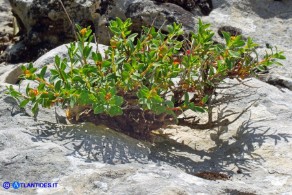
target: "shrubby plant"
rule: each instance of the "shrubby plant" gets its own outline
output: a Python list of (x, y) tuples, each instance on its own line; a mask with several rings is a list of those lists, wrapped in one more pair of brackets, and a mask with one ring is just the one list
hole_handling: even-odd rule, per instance
[[(250, 57), (256, 54), (255, 50), (258, 45), (250, 38), (244, 39), (240, 36), (230, 36), (228, 32), (223, 32), (225, 44), (220, 44), (213, 41), (214, 32), (208, 29), (209, 25), (199, 21), (197, 33), (191, 33), (189, 39), (182, 39), (184, 32), (180, 24), (168, 25), (168, 33), (164, 33), (152, 27), (143, 27), (141, 34), (133, 33), (129, 30), (132, 23), (130, 19), (123, 21), (118, 18), (110, 23), (109, 29), (114, 33), (104, 59), (100, 53), (93, 51), (89, 44), (94, 39), (90, 27), (84, 28), (77, 26), (79, 39), (68, 47), (69, 60), (62, 59), (58, 56), (55, 57), (54, 68), (49, 70), (50, 74), (49, 79), (45, 78), (47, 71), (47, 65), (39, 71), (30, 64), (26, 67), (22, 66), (23, 74), (21, 78), (27, 80), (31, 80), (37, 83), (38, 87), (34, 88), (27, 85), (25, 94), (20, 93), (10, 86), (9, 91), (10, 95), (20, 100), (20, 106), (24, 108), (30, 101), (34, 113), (38, 112), (39, 106), (49, 108), (57, 104), (68, 109), (67, 116), (75, 120), (97, 117), (93, 120), (103, 119), (101, 121), (113, 121), (106, 124), (116, 124), (113, 128), (137, 132), (144, 135), (164, 124), (168, 120), (177, 121), (177, 115), (188, 109), (198, 112), (205, 112), (212, 97), (218, 85), (228, 78), (241, 80), (256, 74), (255, 69), (262, 69), (273, 64), (280, 64), (277, 60), (285, 58), (282, 52), (271, 50), (260, 60), (256, 57)], [(126, 125), (121, 123), (133, 123)]]

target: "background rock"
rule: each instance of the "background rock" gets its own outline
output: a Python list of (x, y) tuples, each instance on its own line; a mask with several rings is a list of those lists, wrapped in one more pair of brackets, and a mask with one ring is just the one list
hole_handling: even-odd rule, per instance
[[(22, 1), (14, 0), (10, 0), (13, 14), (16, 17), (22, 38), (20, 43), (14, 46), (18, 49), (11, 47), (7, 53), (7, 61), (15, 63), (21, 61), (30, 61), (43, 54), (49, 50), (61, 44), (69, 42), (75, 39), (73, 27), (62, 7), (59, 1), (55, 0), (55, 1), (46, 2), (37, 0)], [(78, 1), (62, 1), (66, 9), (74, 24), (77, 23), (83, 26), (87, 26), (91, 25), (93, 29), (96, 28), (99, 15), (96, 11), (99, 7), (99, 2), (97, 1), (89, 0), (84, 2)], [(20, 44), (26, 45), (24, 47)], [(29, 56), (26, 54), (30, 52)]]
[(0, 3), (0, 30), (1, 28), (0, 35), (0, 62), (1, 64), (4, 60), (5, 62), (5, 56), (4, 58), (3, 54), (7, 47), (11, 44), (13, 40), (13, 36), (15, 35), (15, 29), (12, 27), (14, 26), (13, 22), (13, 17), (11, 12), (11, 8), (9, 4), (8, 0), (1, 0)]
[(194, 29), (196, 22), (194, 15), (181, 7), (175, 4), (167, 3), (158, 4), (152, 1), (138, 1), (138, 2), (131, 3), (127, 9), (126, 14), (127, 17), (132, 19), (133, 23), (133, 27), (132, 28), (136, 30), (141, 28), (142, 25), (146, 26), (150, 26), (152, 25), (158, 29), (162, 28), (161, 29), (167, 32), (167, 27), (165, 26), (174, 22), (183, 24), (184, 30), (189, 31), (194, 31)]
[[(97, 37), (99, 43), (104, 44), (109, 44), (109, 40), (111, 36), (108, 27), (109, 21), (117, 17), (124, 19), (128, 17), (132, 18), (134, 23), (133, 30), (139, 31), (142, 25), (152, 25), (153, 21), (156, 28), (162, 28), (167, 31), (166, 25), (174, 22), (181, 23), (187, 31), (194, 31), (196, 21), (194, 17), (200, 14), (195, 8), (192, 13), (178, 5), (171, 3), (159, 3), (149, 0), (111, 0), (107, 1), (103, 0), (99, 0), (72, 1), (66, 0), (62, 2), (73, 23), (76, 23), (82, 26), (91, 26)], [(16, 49), (10, 48), (7, 52), (7, 61), (15, 63), (16, 62), (33, 60), (37, 57), (45, 53), (47, 50), (67, 42), (75, 40), (74, 30), (72, 29), (72, 25), (58, 0), (48, 2), (44, 2), (40, 0), (10, 0), (13, 14), (16, 17), (22, 38), (21, 43), (15, 45)], [(206, 7), (207, 3), (197, 3), (201, 7)], [(30, 51), (30, 58), (25, 58), (28, 51)], [(206, 1), (197, 1), (204, 2)]]

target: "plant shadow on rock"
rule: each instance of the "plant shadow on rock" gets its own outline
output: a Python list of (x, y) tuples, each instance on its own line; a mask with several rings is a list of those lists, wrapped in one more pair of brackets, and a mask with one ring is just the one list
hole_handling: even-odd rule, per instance
[[(267, 139), (275, 140), (275, 146), (278, 142), (283, 140), (287, 142), (292, 138), (291, 134), (274, 134), (270, 128), (262, 125), (260, 121), (253, 121), (250, 114), (248, 119), (241, 123), (237, 129), (229, 129), (228, 125), (224, 127), (220, 126), (215, 127), (209, 132), (210, 140), (214, 147), (198, 149), (172, 139), (165, 140), (154, 144), (137, 140), (126, 135), (112, 130), (103, 126), (96, 126), (91, 123), (85, 123), (74, 125), (62, 125), (46, 122), (42, 125), (36, 127), (36, 132), (31, 133), (34, 135), (33, 142), (51, 140), (56, 143), (65, 147), (68, 151), (68, 156), (72, 156), (83, 159), (87, 162), (92, 162), (96, 161), (111, 164), (120, 164), (136, 162), (146, 164), (152, 161), (158, 164), (165, 163), (181, 169), (190, 174), (196, 175), (200, 173), (216, 173), (223, 172), (230, 176), (236, 172), (245, 175), (249, 176), (250, 169), (254, 162), (259, 164), (265, 160), (262, 156), (254, 153), (256, 149), (260, 148)], [(232, 93), (231, 90), (229, 95), (225, 93), (213, 103), (216, 105), (222, 105), (222, 102), (234, 103), (251, 95), (252, 94), (242, 90), (241, 93)], [(228, 117), (233, 116), (238, 117), (240, 113), (232, 111), (228, 106), (223, 106), (217, 115), (218, 121), (222, 121)], [(221, 137), (225, 132), (233, 132), (231, 137), (223, 139)], [(207, 130), (197, 130), (192, 130), (202, 132)], [(245, 115), (248, 112), (244, 111)], [(200, 140), (203, 142), (207, 140)]]
[(68, 126), (45, 122), (39, 129), (39, 126), (36, 130), (37, 135), (32, 140), (36, 142), (39, 141), (52, 140), (54, 142), (64, 146), (68, 151), (68, 156), (74, 156), (83, 159), (87, 162), (97, 161), (110, 164), (121, 164), (133, 162), (145, 163), (148, 161), (148, 157), (149, 151), (147, 146), (143, 143), (139, 141), (109, 129), (104, 126), (96, 126), (90, 123), (84, 123), (77, 125)]
[[(62, 145), (68, 150), (67, 156), (73, 156), (84, 160), (87, 162), (100, 162), (110, 164), (120, 164), (136, 162), (146, 164), (152, 161), (159, 165), (165, 163), (183, 170), (188, 173), (193, 175), (204, 172), (216, 173), (223, 172), (230, 176), (236, 172), (249, 176), (249, 163), (253, 161), (259, 163), (265, 160), (259, 155), (253, 153), (257, 147), (261, 147), (267, 138), (275, 140), (275, 145), (282, 140), (288, 142), (292, 136), (288, 134), (270, 134), (270, 128), (258, 125), (250, 120), (247, 120), (238, 128), (236, 134), (233, 138), (231, 143), (220, 138), (222, 132), (219, 131), (214, 137), (214, 133), (211, 139), (215, 142), (216, 146), (207, 150), (198, 150), (191, 147), (172, 140), (156, 143), (154, 145), (136, 140), (120, 133), (107, 129), (103, 126), (98, 127), (92, 124), (87, 123), (79, 125), (69, 126), (62, 126), (52, 123), (45, 123), (41, 126), (37, 128), (37, 135), (31, 134), (35, 136), (32, 140), (36, 142), (40, 141), (45, 142), (52, 139), (54, 143)], [(227, 168), (229, 166), (237, 167), (239, 170), (231, 170)], [(193, 159), (195, 156), (196, 160)]]
[[(250, 86), (246, 85), (246, 90), (239, 90), (238, 92), (234, 92), (234, 90), (227, 89), (229, 92), (224, 91), (221, 96), (213, 100), (214, 106), (221, 107), (216, 116), (217, 119), (212, 123), (219, 124), (227, 119), (231, 119), (226, 125), (213, 127), (208, 129), (200, 129), (196, 128), (196, 124), (193, 125), (197, 132), (193, 137), (200, 135), (200, 132), (208, 131), (210, 141), (203, 139), (197, 143), (198, 139), (195, 139), (192, 144), (184, 142), (180, 143), (177, 142), (180, 138), (173, 140), (156, 143), (155, 147), (151, 147), (151, 152), (149, 158), (155, 162), (165, 162), (173, 166), (180, 168), (186, 172), (191, 174), (208, 173), (216, 173), (223, 172), (232, 175), (236, 172), (248, 176), (254, 162), (257, 164), (261, 164), (265, 159), (260, 155), (254, 152), (259, 148), (268, 140), (274, 140), (274, 144), (277, 145), (279, 141), (283, 141), (288, 142), (292, 138), (291, 134), (280, 133), (276, 134), (273, 130), (262, 123), (267, 121), (267, 119), (259, 120), (254, 121), (251, 117), (253, 113), (251, 111), (248, 117), (248, 110), (246, 109), (241, 112), (237, 112), (232, 109), (232, 105), (237, 105), (238, 102), (245, 102), (252, 105), (256, 102), (255, 97), (257, 97), (257, 89), (251, 90)], [(209, 147), (211, 144), (204, 148), (197, 149), (195, 145), (204, 145), (204, 142), (212, 142), (214, 147)], [(236, 121), (236, 125), (228, 125)], [(224, 134), (228, 132), (228, 137)], [(220, 96), (219, 92), (217, 95)]]
[[(270, 135), (270, 128), (262, 126), (257, 126), (256, 122), (253, 122), (247, 119), (237, 130), (236, 136), (232, 138), (233, 143), (220, 139), (220, 133), (212, 138), (216, 145), (216, 146), (207, 150), (197, 150), (185, 145), (183, 145), (174, 141), (170, 142), (162, 142), (151, 148), (150, 160), (151, 159), (156, 162), (163, 162), (182, 169), (191, 174), (197, 174), (203, 172), (224, 172), (232, 176), (236, 171), (245, 175), (249, 175), (249, 162), (254, 161), (259, 163), (264, 159), (259, 155), (253, 153), (257, 147), (261, 147), (266, 139), (275, 139), (275, 146), (279, 140), (284, 140), (288, 143), (288, 138), (292, 138), (292, 136), (288, 134), (278, 134)], [(227, 168), (228, 166), (237, 167), (237, 170), (231, 170)], [(192, 158), (200, 158), (199, 162), (192, 160)]]

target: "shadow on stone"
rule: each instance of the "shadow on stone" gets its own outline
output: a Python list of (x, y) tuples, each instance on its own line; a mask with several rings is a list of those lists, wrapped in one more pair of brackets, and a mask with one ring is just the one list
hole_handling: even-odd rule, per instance
[[(249, 165), (250, 161), (255, 161), (260, 164), (263, 159), (260, 155), (253, 153), (257, 147), (261, 147), (267, 138), (275, 140), (275, 145), (282, 140), (288, 142), (292, 135), (288, 134), (276, 134), (270, 135), (267, 133), (271, 130), (266, 127), (257, 125), (254, 121), (247, 120), (238, 128), (235, 136), (226, 141), (220, 139), (220, 132), (215, 136), (211, 134), (211, 139), (215, 142), (216, 146), (207, 150), (197, 150), (185, 145), (172, 141), (167, 142), (167, 141), (156, 144), (156, 146), (151, 148), (150, 159), (156, 162), (163, 162), (182, 169), (188, 173), (193, 174), (197, 174), (203, 172), (223, 172), (232, 175), (236, 172), (240, 174), (248, 175)], [(238, 169), (232, 170), (228, 169), (227, 167), (233, 167)]]
[(120, 164), (134, 162), (147, 163), (148, 159), (149, 149), (150, 144), (148, 143), (139, 141), (125, 135), (112, 130), (103, 126), (96, 126), (90, 123), (84, 123), (77, 125), (59, 126), (61, 125), (45, 122), (41, 127), (36, 130), (37, 135), (35, 137), (33, 141), (41, 141), (50, 140), (64, 146), (68, 151), (68, 156), (73, 156), (84, 159), (87, 162), (97, 161), (110, 164)]
[[(273, 129), (265, 125), (270, 119), (266, 118), (259, 119), (252, 117), (252, 114), (247, 115), (247, 109), (243, 118), (235, 124), (221, 125), (207, 129), (201, 130), (194, 128), (189, 128), (187, 133), (188, 139), (192, 144), (169, 137), (162, 141), (153, 143), (140, 141), (101, 125), (97, 126), (88, 122), (72, 125), (61, 125), (54, 123), (45, 122), (41, 125), (36, 127), (36, 132), (31, 132), (35, 136), (33, 141), (51, 141), (59, 145), (63, 145), (67, 150), (67, 155), (76, 157), (88, 162), (96, 161), (111, 164), (119, 164), (137, 162), (142, 164), (146, 164), (152, 161), (158, 164), (167, 164), (179, 168), (192, 175), (198, 174), (203, 172), (216, 173), (223, 173), (229, 176), (236, 174), (241, 174), (244, 176), (250, 176), (250, 171), (255, 164), (259, 165), (266, 160), (258, 153), (258, 149), (268, 142), (277, 145), (281, 142), (288, 142), (292, 138), (292, 134), (282, 133), (278, 133)], [(243, 87), (234, 90), (230, 90), (229, 86), (238, 86), (234, 83), (227, 84), (221, 88), (229, 93), (221, 92), (217, 94), (218, 97), (213, 102), (215, 106), (221, 107), (215, 116), (219, 122), (227, 118), (233, 121), (233, 117), (238, 117), (239, 110), (258, 99), (256, 92), (258, 88), (247, 85), (250, 83), (244, 83)], [(203, 142), (209, 142), (203, 147), (196, 147), (196, 143), (198, 145), (206, 144)], [(177, 126), (180, 130), (184, 131), (187, 127)], [(192, 140), (198, 135), (200, 135), (198, 139)], [(240, 104), (242, 99), (245, 103)], [(249, 87), (249, 91), (244, 90)]]
[[(270, 129), (266, 127), (258, 125), (254, 122), (247, 120), (238, 128), (235, 135), (227, 141), (220, 139), (220, 130), (216, 136), (210, 135), (216, 146), (207, 150), (199, 150), (172, 140), (165, 141), (153, 144), (136, 140), (121, 133), (114, 131), (103, 126), (96, 126), (90, 123), (84, 123), (79, 125), (67, 126), (59, 126), (58, 124), (44, 123), (41, 127), (37, 129), (37, 135), (33, 139), (34, 142), (51, 140), (54, 142), (64, 146), (68, 151), (67, 155), (83, 159), (87, 162), (91, 162), (96, 161), (111, 164), (121, 164), (135, 162), (146, 164), (152, 161), (159, 165), (165, 163), (179, 168), (192, 175), (198, 174), (203, 172), (220, 173), (224, 173), (230, 177), (237, 171), (238, 174), (249, 175), (249, 166), (251, 161), (255, 161), (260, 164), (264, 160), (260, 155), (253, 153), (257, 147), (261, 147), (267, 138), (275, 140), (275, 146), (280, 141), (284, 141), (289, 142), (289, 138), (292, 138), (291, 134), (269, 134)], [(238, 169), (232, 170), (231, 171), (230, 166)]]

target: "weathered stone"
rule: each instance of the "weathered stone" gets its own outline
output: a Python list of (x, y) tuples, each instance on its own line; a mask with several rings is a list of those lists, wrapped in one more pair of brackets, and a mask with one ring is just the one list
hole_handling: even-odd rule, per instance
[[(61, 5), (57, 0), (46, 2), (39, 0), (22, 1), (16, 0), (10, 0), (12, 7), (12, 11), (17, 18), (19, 25), (24, 28), (21, 28), (25, 33), (27, 37), (27, 43), (31, 45), (36, 45), (45, 42), (49, 42), (55, 45), (66, 42), (74, 40), (74, 29)], [(74, 23), (78, 23), (85, 26), (90, 25), (94, 28), (99, 15), (96, 11), (99, 7), (99, 2), (88, 0), (84, 2), (75, 0), (77, 1), (62, 1), (64, 5), (69, 16), (70, 16)]]
[(167, 31), (166, 25), (171, 24), (174, 22), (181, 23), (186, 31), (194, 31), (196, 22), (194, 15), (177, 5), (169, 3), (163, 3), (158, 5), (158, 4), (152, 1), (138, 1), (129, 5), (128, 10), (127, 8), (126, 16), (132, 19), (133, 23), (133, 29), (140, 29), (142, 25), (148, 26), (152, 25), (158, 29), (163, 29), (161, 30)]
[(242, 30), (241, 29), (230, 26), (221, 26), (218, 30), (218, 34), (221, 35), (219, 36), (223, 38), (223, 36), (222, 32), (226, 32), (230, 33), (231, 36), (237, 36), (242, 34)]
[(11, 43), (12, 45), (12, 41), (15, 30), (13, 27), (13, 17), (11, 12), (11, 8), (8, 2), (8, 0), (4, 0), (0, 1), (0, 43), (0, 63), (4, 61), (5, 61), (5, 56), (4, 52)]
[(46, 2), (38, 0), (20, 1), (22, 0), (10, 0), (13, 14), (16, 17), (20, 31), (19, 33), (22, 37), (21, 42), (6, 51), (6, 60), (13, 63), (21, 61), (21, 62), (33, 60), (43, 54), (49, 49), (51, 49), (61, 44), (66, 43), (75, 39), (75, 23), (85, 26), (91, 25), (94, 30), (98, 25), (97, 23), (99, 15), (96, 11), (99, 7), (99, 2), (97, 1), (89, 0), (84, 2), (78, 1), (62, 1), (66, 9), (66, 11), (70, 17), (73, 23), (69, 20), (59, 1), (57, 0)]
[[(150, 25), (154, 22), (155, 27), (160, 28), (164, 23), (169, 24), (175, 22), (182, 23), (185, 29), (189, 31), (194, 31), (195, 23), (194, 15), (177, 5), (170, 3), (163, 3), (159, 5), (151, 0), (141, 1), (128, 0), (124, 1), (118, 0), (105, 1), (103, 0), (97, 1), (91, 0), (87, 0), (83, 2), (75, 0), (73, 1), (63, 1), (64, 6), (71, 19), (69, 20), (59, 1), (56, 0), (48, 2), (44, 2), (40, 0), (31, 0), (27, 1), (21, 0), (10, 0), (12, 7), (12, 11), (18, 22), (22, 39), (21, 43), (17, 44), (12, 48), (8, 49), (6, 60), (14, 63), (20, 61), (29, 61), (40, 55), (43, 49), (50, 49), (61, 44), (66, 43), (75, 39), (74, 28), (76, 28), (71, 25), (76, 23), (82, 26), (91, 26), (96, 36), (99, 43), (105, 44), (109, 44), (109, 40), (111, 36), (108, 27), (109, 21), (117, 17), (124, 19), (128, 17), (132, 18), (134, 23), (133, 29), (140, 30), (142, 25)], [(162, 28), (167, 31), (166, 25)], [(30, 55), (26, 54), (30, 51)], [(32, 58), (25, 58), (29, 56)]]
[(290, 78), (285, 78), (287, 77), (272, 74), (269, 78), (268, 76), (266, 82), (270, 84), (274, 85), (281, 88), (287, 88), (292, 91), (292, 79)]
[(196, 7), (199, 7), (201, 9), (201, 13), (204, 15), (209, 15), (213, 8), (213, 4), (212, 0), (156, 0), (157, 2), (168, 3), (172, 3), (180, 6), (189, 11), (193, 11)]

